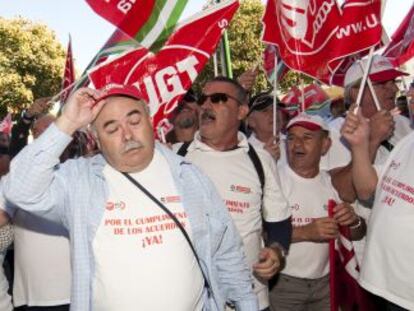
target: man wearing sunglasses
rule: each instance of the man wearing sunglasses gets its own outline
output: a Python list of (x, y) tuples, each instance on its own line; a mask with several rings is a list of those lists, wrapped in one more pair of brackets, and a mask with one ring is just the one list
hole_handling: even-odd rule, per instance
[[(241, 121), (246, 118), (249, 110), (247, 93), (239, 83), (234, 80), (223, 77), (218, 77), (206, 83), (198, 102), (200, 106), (200, 130), (196, 133), (194, 141), (189, 145), (175, 146), (179, 154), (183, 154), (211, 178), (227, 207), (243, 240), (244, 248), (254, 279), (254, 290), (259, 300), (260, 310), (265, 310), (269, 307), (267, 281), (275, 275), (283, 266), (284, 253), (288, 249), (291, 235), (290, 212), (286, 201), (280, 190), (277, 171), (275, 162), (268, 153), (263, 150), (255, 150), (248, 143), (246, 136), (238, 131)], [(262, 247), (262, 234), (264, 230), (267, 236), (266, 247)], [(261, 182), (260, 171), (257, 167), (259, 161), (263, 175), (263, 186)], [(253, 160), (252, 151), (256, 154), (257, 161)], [(186, 146), (186, 150), (182, 153), (182, 146)]]

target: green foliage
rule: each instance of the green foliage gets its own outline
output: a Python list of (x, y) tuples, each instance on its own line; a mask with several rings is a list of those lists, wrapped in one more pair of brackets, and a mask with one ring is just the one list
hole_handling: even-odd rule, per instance
[[(253, 68), (262, 63), (262, 57), (264, 49), (264, 45), (261, 41), (262, 25), (261, 21), (265, 8), (261, 0), (241, 0), (239, 9), (232, 21), (228, 29), (228, 35), (231, 54), (233, 72), (233, 76), (237, 77), (247, 70)], [(213, 60), (211, 59), (199, 76), (193, 87), (199, 91), (206, 81), (210, 80), (214, 75)], [(280, 84), (280, 91), (285, 92), (293, 85), (298, 84), (300, 74), (293, 72), (289, 72), (288, 74)], [(260, 91), (267, 90), (272, 87), (267, 81), (264, 73), (260, 71), (253, 93)], [(306, 84), (310, 83), (311, 79), (302, 75)], [(220, 60), (219, 47), (217, 51), (218, 59)], [(221, 68), (219, 67), (219, 73)]]
[(28, 20), (20, 18), (8, 20), (0, 17), (0, 117), (5, 111), (18, 112), (25, 108), (37, 98), (54, 95), (60, 91), (62, 75), (65, 58), (65, 52), (61, 45), (57, 40), (54, 33), (43, 24), (34, 23)]

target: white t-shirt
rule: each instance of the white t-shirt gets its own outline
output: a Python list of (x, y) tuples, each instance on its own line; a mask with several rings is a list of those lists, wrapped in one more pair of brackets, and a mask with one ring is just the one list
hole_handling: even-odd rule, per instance
[(13, 302), (15, 307), (24, 305), (33, 306), (56, 306), (70, 303), (71, 273), (70, 254), (69, 239), (66, 237), (67, 233), (63, 227), (44, 219), (21, 210), (17, 210), (13, 218), (14, 226), (14, 269)]
[[(388, 141), (395, 146), (399, 141), (412, 132), (409, 120), (402, 116), (398, 115), (394, 117), (395, 125), (395, 129), (392, 137)], [(370, 201), (357, 201), (355, 208), (356, 213), (361, 216), (368, 221), (370, 217), (372, 208), (372, 200)], [(390, 154), (390, 152), (384, 146), (380, 146), (378, 149), (374, 163), (376, 167), (384, 165)], [(366, 236), (364, 238), (358, 241), (353, 242), (355, 250), (356, 255), (359, 263), (362, 263), (364, 254), (364, 250), (366, 242)]]
[(411, 133), (396, 146), (386, 162), (380, 175), (373, 208), (368, 228), (366, 246), (360, 279), (360, 284), (370, 291), (406, 309), (414, 310), (414, 244), (412, 239), (414, 232), (414, 133)]
[[(199, 132), (197, 132), (194, 140), (188, 148), (186, 158), (199, 167), (213, 182), (225, 203), (243, 241), (245, 254), (250, 267), (258, 261), (259, 252), (263, 245), (262, 236), (262, 210), (264, 219), (269, 222), (277, 222), (287, 219), (290, 215), (286, 200), (279, 188), (280, 184), (275, 162), (265, 150), (255, 149), (261, 161), (265, 175), (265, 187), (263, 201), (263, 209), (261, 202), (261, 187), (259, 178), (253, 164), (248, 155), (248, 143), (244, 134), (238, 133), (238, 148), (230, 151), (222, 152), (213, 149), (201, 142)], [(268, 307), (268, 290), (265, 284), (254, 278), (254, 289), (259, 299), (260, 309)]]
[[(327, 206), (330, 199), (340, 202), (338, 196), (332, 185), (329, 173), (325, 171), (321, 171), (315, 178), (304, 178), (295, 173), (287, 164), (279, 169), (280, 178), (283, 180), (282, 187), (283, 192), (289, 203), (292, 214), (292, 222), (293, 226), (302, 226), (310, 223), (316, 218), (324, 217), (328, 216)], [(291, 243), (288, 255), (286, 259), (286, 266), (281, 273), (300, 278), (315, 279), (323, 277), (329, 273), (329, 243), (302, 242)]]
[[(104, 215), (93, 242), (93, 250), (95, 261), (95, 272), (93, 296), (93, 311), (120, 310), (124, 311), (147, 310), (165, 310), (190, 311), (203, 309), (202, 293), (204, 286), (204, 280), (196, 259), (184, 235), (168, 215), (119, 172), (107, 164), (103, 171), (109, 188), (109, 195)], [(146, 188), (172, 212), (182, 224), (191, 239), (191, 228), (176, 187), (167, 160), (156, 150), (154, 156), (148, 167), (142, 171), (130, 175)]]

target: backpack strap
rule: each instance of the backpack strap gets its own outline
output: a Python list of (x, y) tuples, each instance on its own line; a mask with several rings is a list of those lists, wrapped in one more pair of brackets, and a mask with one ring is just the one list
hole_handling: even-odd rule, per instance
[(262, 193), (262, 198), (264, 194), (265, 178), (264, 170), (262, 164), (262, 163), (257, 153), (251, 144), (249, 142), (249, 146), (248, 155), (254, 166), (256, 171), (261, 185)]
[(184, 142), (181, 146), (177, 152), (177, 154), (183, 157), (187, 154), (188, 150), (188, 148), (192, 142), (192, 141), (188, 142)]

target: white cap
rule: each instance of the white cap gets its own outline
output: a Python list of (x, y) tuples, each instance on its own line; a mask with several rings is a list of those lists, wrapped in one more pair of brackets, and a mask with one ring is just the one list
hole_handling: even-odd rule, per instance
[[(383, 82), (395, 79), (397, 77), (404, 75), (409, 75), (406, 73), (395, 69), (390, 60), (386, 57), (378, 55), (374, 55), (372, 61), (369, 77), (374, 82)], [(369, 59), (364, 59), (359, 63), (358, 61), (354, 62), (352, 66), (347, 70), (344, 80), (344, 85), (345, 87), (355, 83), (362, 79), (363, 75), (362, 66), (365, 70), (368, 60)]]
[(329, 127), (325, 121), (321, 116), (317, 115), (311, 115), (304, 112), (300, 113), (300, 114), (289, 121), (286, 128), (287, 130), (292, 127), (294, 126), (298, 126), (303, 127), (309, 130), (314, 131), (322, 130), (329, 131)]

